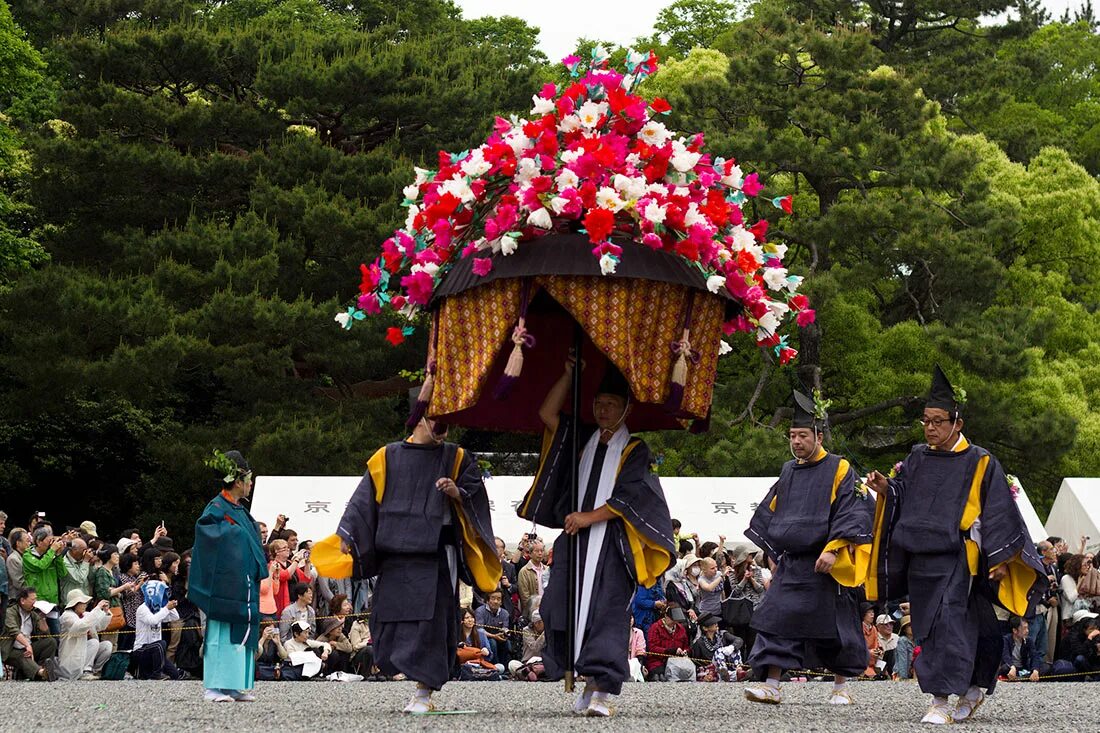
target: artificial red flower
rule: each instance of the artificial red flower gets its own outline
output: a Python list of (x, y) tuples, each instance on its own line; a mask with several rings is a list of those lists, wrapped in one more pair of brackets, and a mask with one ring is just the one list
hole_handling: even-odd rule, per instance
[(797, 355), (799, 351), (788, 347), (780, 348), (779, 359), (781, 365), (785, 365), (792, 361)]
[(590, 209), (584, 218), (583, 222), (591, 242), (596, 243), (606, 240), (612, 231), (614, 226), (614, 214), (609, 210), (597, 207)]
[(397, 346), (401, 344), (406, 340), (402, 329), (397, 327), (391, 327), (387, 329), (386, 340), (393, 346)]
[(650, 106), (653, 111), (660, 114), (661, 114), (671, 111), (671, 106), (664, 98), (657, 97), (651, 102)]
[(804, 309), (810, 304), (807, 296), (803, 294), (797, 294), (789, 299), (788, 304), (791, 310), (796, 311), (800, 311)]

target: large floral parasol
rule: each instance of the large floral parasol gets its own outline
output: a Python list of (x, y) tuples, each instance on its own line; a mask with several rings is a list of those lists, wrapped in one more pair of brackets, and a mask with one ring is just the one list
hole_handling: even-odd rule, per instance
[(601, 47), (584, 63), (574, 55), (563, 60), (569, 76), (564, 84), (547, 84), (533, 97), (530, 118), (496, 119), (491, 136), (479, 147), (457, 153), (439, 152), (437, 170), (416, 169), (416, 179), (404, 189), (406, 221), (383, 245), (380, 258), (361, 267), (360, 296), (335, 318), (344, 328), (388, 310), (402, 315), (408, 324), (388, 329), (387, 339), (397, 346), (423, 321), (430, 324), (427, 378), (411, 423), (425, 413), (449, 423), (498, 430), (541, 430), (536, 411), (572, 348), (590, 368), (574, 370), (573, 411), (584, 419), (591, 399), (608, 361), (624, 373), (634, 398), (632, 430), (707, 427), (718, 357), (730, 349), (724, 338), (743, 331), (784, 364), (797, 356), (786, 333), (792, 321), (804, 326), (815, 318), (806, 297), (797, 292), (802, 279), (784, 268), (785, 245), (767, 241), (768, 220), (746, 218), (760, 201), (783, 214), (791, 212), (791, 197), (767, 198), (757, 173), (745, 173), (736, 161), (706, 154), (702, 135), (676, 136), (661, 120), (671, 109), (663, 99), (645, 100), (639, 90), (658, 67), (654, 53), (628, 52), (623, 69), (613, 68)]

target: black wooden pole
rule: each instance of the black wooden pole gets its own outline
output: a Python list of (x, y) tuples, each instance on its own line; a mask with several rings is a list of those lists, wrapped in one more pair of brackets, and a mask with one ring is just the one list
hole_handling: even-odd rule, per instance
[[(570, 448), (572, 475), (570, 491), (569, 513), (577, 511), (579, 496), (580, 421), (582, 360), (581, 353), (583, 338), (583, 331), (579, 323), (575, 323), (574, 350), (576, 361), (573, 371), (572, 390), (572, 415), (573, 425)], [(577, 591), (579, 563), (579, 538), (576, 533), (568, 537), (569, 566), (568, 589), (567, 660), (564, 678), (565, 692), (573, 692), (574, 688), (576, 648), (579, 641), (576, 637), (576, 618), (579, 595)]]

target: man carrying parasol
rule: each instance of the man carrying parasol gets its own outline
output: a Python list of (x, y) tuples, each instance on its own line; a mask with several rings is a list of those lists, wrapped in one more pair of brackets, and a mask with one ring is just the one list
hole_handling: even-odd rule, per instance
[[(646, 442), (631, 436), (625, 424), (630, 412), (630, 390), (623, 375), (611, 363), (596, 393), (592, 408), (596, 425), (586, 425), (561, 412), (572, 383), (576, 360), (570, 357), (538, 413), (549, 435), (541, 455), (539, 472), (518, 513), (541, 525), (565, 530), (555, 543), (553, 570), (539, 610), (546, 626), (545, 668), (550, 679), (560, 679), (569, 667), (567, 630), (570, 611), (568, 601), (571, 558), (568, 535), (578, 535), (577, 569), (576, 647), (573, 668), (588, 681), (572, 708), (579, 714), (603, 717), (610, 716), (609, 696), (619, 694), (629, 672), (625, 650), (629, 643), (631, 602), (637, 585), (652, 586), (675, 558), (670, 515), (659, 480), (651, 468), (652, 458)], [(583, 448), (578, 467), (570, 459), (568, 448), (574, 430), (579, 430)], [(570, 506), (570, 489), (573, 470), (579, 470), (579, 506)]]

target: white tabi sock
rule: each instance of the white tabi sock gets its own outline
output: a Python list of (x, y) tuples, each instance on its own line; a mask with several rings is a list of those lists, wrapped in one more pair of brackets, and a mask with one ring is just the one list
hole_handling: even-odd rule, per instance
[(779, 678), (773, 678), (769, 677), (766, 681), (766, 685), (775, 689), (779, 689), (779, 682), (780, 684)]

